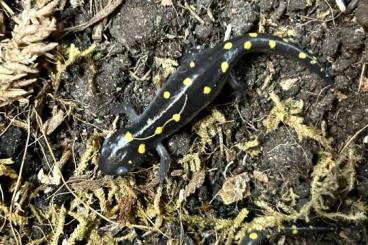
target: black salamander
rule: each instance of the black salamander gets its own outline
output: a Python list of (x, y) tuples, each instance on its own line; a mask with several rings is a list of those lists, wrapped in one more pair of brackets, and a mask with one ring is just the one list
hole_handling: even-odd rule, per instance
[(283, 228), (277, 231), (271, 229), (267, 229), (259, 231), (253, 231), (247, 234), (239, 243), (239, 245), (256, 245), (263, 244), (264, 241), (273, 237), (275, 237), (280, 234), (283, 234), (289, 236), (305, 235), (313, 233), (317, 233), (317, 234), (321, 235), (321, 233), (327, 232), (336, 231), (336, 227), (330, 227), (300, 226), (296, 226), (294, 223), (293, 225), (286, 227)]
[(251, 33), (244, 36), (238, 37), (220, 44), (213, 48), (202, 50), (186, 55), (181, 64), (164, 85), (143, 114), (138, 116), (128, 104), (120, 104), (119, 113), (125, 113), (133, 122), (131, 127), (121, 128), (104, 141), (99, 162), (99, 167), (105, 174), (114, 175), (123, 175), (134, 169), (143, 162), (148, 151), (155, 148), (160, 157), (160, 168), (159, 173), (160, 181), (163, 181), (168, 171), (170, 160), (168, 152), (162, 144), (162, 141), (188, 123), (219, 94), (224, 85), (228, 81), (235, 91), (239, 93), (242, 86), (235, 78), (233, 67), (245, 54), (259, 52), (275, 53), (295, 59), (329, 82), (331, 78), (315, 57), (310, 55), (285, 39), (265, 34)]

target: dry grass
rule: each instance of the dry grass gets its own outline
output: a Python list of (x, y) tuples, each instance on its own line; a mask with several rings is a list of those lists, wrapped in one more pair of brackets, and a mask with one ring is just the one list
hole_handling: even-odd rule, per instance
[(37, 76), (39, 72), (39, 58), (45, 56), (52, 58), (50, 51), (55, 48), (58, 44), (54, 42), (48, 42), (48, 38), (52, 32), (56, 30), (56, 20), (52, 15), (57, 8), (60, 0), (54, 0), (46, 4), (32, 7), (31, 0), (26, 0), (23, 5), (24, 9), (18, 16), (14, 16), (13, 19), (16, 23), (11, 38), (3, 40), (0, 44), (0, 107), (16, 101), (24, 102), (28, 102), (27, 97), (33, 92), (32, 85), (38, 81)]

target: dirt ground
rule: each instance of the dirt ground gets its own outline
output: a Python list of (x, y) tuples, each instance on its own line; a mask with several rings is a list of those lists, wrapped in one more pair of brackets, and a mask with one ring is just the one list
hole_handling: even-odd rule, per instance
[[(64, 33), (65, 28), (89, 21), (102, 7), (112, 3), (107, 1), (71, 1), (54, 13), (58, 28), (48, 39), (59, 44), (50, 57), (40, 58), (38, 83), (30, 85), (34, 92), (28, 96), (29, 103), (16, 102), (0, 108), (0, 204), (1, 244), (164, 244), (237, 244), (252, 231), (263, 230), (269, 235), (263, 244), (368, 244), (367, 218), (368, 202), (368, 72), (365, 67), (368, 62), (368, 0), (347, 1), (348, 10), (343, 14), (333, 0), (232, 0), (162, 1), (126, 0), (103, 21), (77, 32)], [(110, 114), (112, 107), (121, 102), (128, 102), (140, 113), (147, 107), (161, 86), (178, 65), (185, 51), (196, 46), (212, 47), (228, 37), (235, 37), (250, 32), (264, 32), (288, 38), (317, 57), (334, 77), (334, 83), (326, 85), (323, 80), (296, 62), (278, 55), (260, 54), (248, 55), (234, 68), (238, 78), (245, 85), (244, 100), (236, 102), (231, 89), (226, 86), (219, 97), (191, 123), (164, 142), (173, 158), (168, 179), (160, 186), (157, 176), (159, 157), (151, 151), (148, 161), (136, 171), (124, 177), (106, 176), (98, 170), (97, 164), (102, 140), (114, 130), (130, 123), (124, 115), (119, 116)], [(301, 227), (315, 227), (292, 236), (282, 228), (294, 225)], [(5, 36), (11, 37), (11, 32), (16, 24), (12, 18), (5, 16)], [(17, 3), (5, 1), (16, 14), (22, 11), (22, 6)], [(58, 88), (54, 86), (57, 79), (55, 73), (60, 75)], [(78, 59), (70, 59), (72, 52)]]

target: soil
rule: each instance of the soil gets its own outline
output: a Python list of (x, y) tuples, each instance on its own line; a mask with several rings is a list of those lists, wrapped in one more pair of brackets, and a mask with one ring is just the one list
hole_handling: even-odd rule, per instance
[[(304, 102), (303, 112), (299, 114), (305, 124), (318, 130), (331, 141), (332, 156), (337, 162), (343, 148), (353, 149), (356, 160), (353, 188), (345, 191), (346, 183), (336, 176), (339, 192), (328, 198), (324, 197), (328, 212), (351, 213), (355, 203), (364, 203), (367, 214), (368, 188), (368, 129), (362, 130), (368, 123), (368, 71), (363, 71), (363, 64), (368, 62), (368, 1), (360, 0), (358, 6), (341, 14), (334, 1), (268, 0), (245, 1), (241, 0), (225, 1), (199, 0), (191, 3), (190, 12), (183, 1), (174, 1), (173, 6), (164, 6), (158, 1), (132, 0), (125, 2), (108, 18), (101, 41), (89, 59), (80, 59), (63, 73), (59, 91), (48, 90), (54, 96), (47, 96), (39, 110), (40, 117), (45, 121), (50, 118), (55, 107), (69, 113), (55, 131), (50, 134), (47, 141), (41, 135), (35, 119), (25, 161), (22, 160), (28, 132), (13, 123), (0, 136), (0, 159), (11, 158), (15, 163), (11, 166), (18, 174), (24, 162), (21, 182), (28, 185), (29, 197), (18, 212), (29, 219), (25, 225), (14, 224), (25, 243), (55, 234), (55, 222), (51, 229), (48, 221), (34, 215), (36, 209), (43, 218), (51, 208), (71, 210), (77, 200), (62, 183), (46, 184), (40, 180), (40, 169), (49, 174), (53, 157), (49, 150), (50, 143), (55, 159), (60, 159), (70, 149), (72, 156), (62, 167), (63, 178), (69, 183), (83, 183), (72, 187), (76, 194), (91, 193), (84, 201), (97, 210), (103, 209), (100, 197), (93, 193), (94, 187), (101, 188), (106, 196), (112, 189), (111, 180), (130, 186), (134, 193), (106, 204), (108, 208), (116, 207), (118, 214), (109, 218), (126, 226), (112, 229), (107, 222), (98, 216), (78, 240), (80, 245), (92, 240), (93, 230), (101, 237), (120, 237), (134, 233), (131, 239), (122, 240), (119, 244), (146, 244), (159, 243), (206, 244), (223, 243), (223, 234), (233, 232), (219, 229), (214, 221), (235, 219), (245, 207), (249, 212), (244, 223), (267, 214), (257, 203), (261, 200), (283, 214), (288, 213), (279, 206), (291, 189), (297, 198), (294, 207), (298, 211), (311, 197), (312, 174), (325, 149), (319, 141), (305, 137), (300, 140), (296, 131), (284, 123), (271, 132), (266, 129), (264, 121), (275, 105), (268, 93), (272, 89), (281, 101), (291, 99)], [(256, 54), (244, 57), (235, 68), (238, 79), (245, 84), (244, 99), (236, 103), (230, 87), (225, 87), (220, 96), (194, 121), (164, 142), (173, 158), (168, 179), (160, 188), (156, 177), (158, 158), (155, 152), (151, 152), (149, 160), (136, 171), (125, 177), (107, 177), (97, 170), (96, 164), (100, 145), (107, 133), (131, 122), (123, 114), (118, 118), (110, 113), (114, 105), (124, 102), (131, 104), (140, 114), (147, 107), (165, 80), (164, 69), (154, 58), (161, 58), (179, 61), (186, 50), (197, 46), (211, 47), (223, 41), (229, 27), (232, 37), (258, 31), (287, 37), (316, 56), (334, 76), (334, 84), (326, 86), (324, 81), (296, 62), (276, 55)], [(332, 228), (322, 231), (311, 231), (295, 236), (278, 231), (280, 227), (267, 227), (272, 234), (265, 244), (368, 244), (367, 221), (350, 218), (329, 218), (314, 210), (306, 217), (281, 223), (285, 226), (296, 225)], [(250, 193), (241, 200), (226, 206), (218, 195), (226, 177), (234, 176), (248, 171)], [(181, 158), (199, 152), (200, 166), (206, 173), (204, 181), (176, 208), (180, 190), (184, 190), (197, 172), (179, 163)], [(195, 125), (209, 116), (214, 108), (225, 117), (226, 123), (216, 123), (215, 135), (201, 152), (201, 139)], [(88, 20), (90, 6), (86, 4), (74, 9), (67, 4), (57, 18), (65, 26), (72, 26)], [(94, 43), (91, 37), (94, 30), (92, 26), (84, 31), (56, 38), (65, 48), (73, 43), (82, 51)], [(69, 213), (57, 242), (67, 240), (80, 223)], [(11, 197), (12, 179), (1, 175), (3, 204), (9, 205)], [(260, 145), (255, 155), (235, 147), (238, 143), (258, 139)], [(88, 157), (89, 164), (80, 175), (75, 172), (92, 141), (97, 150)], [(10, 124), (9, 116), (27, 110), (16, 105), (0, 114), (0, 120)], [(161, 213), (152, 216), (150, 222), (148, 210), (154, 210), (157, 195), (161, 190)], [(7, 224), (2, 231), (8, 242), (14, 243), (14, 238)], [(291, 79), (296, 80), (289, 89), (285, 89), (280, 84)], [(191, 221), (197, 216), (206, 217), (207, 224)], [(267, 177), (262, 181), (254, 173), (260, 172)], [(28, 113), (22, 113), (19, 118), (25, 120)], [(231, 243), (237, 243), (241, 239), (233, 239)]]

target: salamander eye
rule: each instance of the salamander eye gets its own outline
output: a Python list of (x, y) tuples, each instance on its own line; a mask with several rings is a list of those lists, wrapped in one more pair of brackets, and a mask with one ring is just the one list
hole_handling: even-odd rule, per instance
[(115, 174), (118, 175), (124, 175), (128, 173), (128, 169), (125, 167), (121, 166), (117, 168)]

